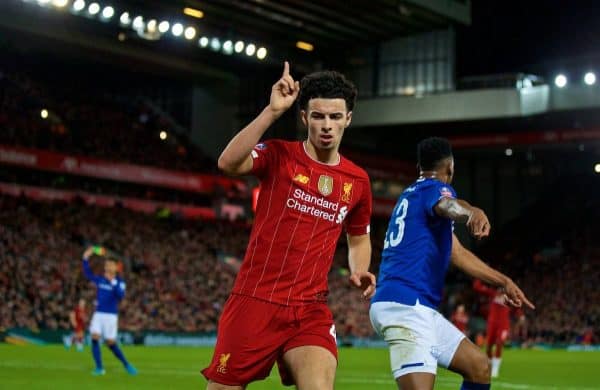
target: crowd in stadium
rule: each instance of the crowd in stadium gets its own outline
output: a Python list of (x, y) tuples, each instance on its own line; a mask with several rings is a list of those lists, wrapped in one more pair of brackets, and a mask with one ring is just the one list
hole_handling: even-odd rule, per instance
[[(33, 329), (69, 329), (68, 316), (80, 296), (92, 304), (95, 294), (94, 289), (83, 277), (80, 260), (85, 243), (103, 244), (125, 258), (125, 278), (128, 288), (126, 297), (121, 306), (120, 329), (133, 331), (146, 330), (208, 332), (215, 331), (219, 314), (233, 283), (235, 272), (231, 266), (220, 260), (222, 254), (243, 258), (248, 236), (248, 227), (218, 222), (190, 222), (162, 220), (121, 209), (107, 209), (71, 204), (37, 203), (24, 198), (0, 197), (0, 226), (2, 239), (0, 243), (0, 298), (5, 304), (0, 307), (0, 328), (23, 327)], [(567, 254), (552, 258), (534, 259), (519, 280), (540, 310), (525, 312), (526, 324), (520, 323), (514, 338), (523, 343), (546, 342), (584, 342), (598, 339), (597, 329), (600, 318), (599, 292), (593, 282), (600, 276), (600, 251), (587, 246), (579, 261)], [(330, 302), (340, 337), (368, 337), (374, 335), (368, 317), (368, 301), (362, 299), (348, 283), (345, 268), (347, 252), (343, 243), (336, 254), (330, 277)], [(97, 273), (102, 273), (102, 261), (94, 258), (92, 264)]]
[[(215, 330), (218, 316), (232, 286), (235, 275), (234, 269), (220, 260), (221, 254), (243, 258), (248, 236), (248, 227), (226, 223), (167, 221), (121, 209), (107, 209), (61, 204), (36, 203), (23, 198), (1, 197), (0, 202), (0, 225), (2, 240), (0, 246), (0, 298), (7, 303), (0, 308), (0, 327), (4, 329), (15, 327), (59, 329), (68, 329), (68, 314), (80, 296), (92, 304), (95, 294), (94, 288), (84, 279), (81, 268), (81, 256), (85, 243), (104, 244), (127, 259), (124, 277), (128, 286), (126, 298), (121, 305), (120, 327), (125, 330), (151, 330), (209, 332)], [(331, 302), (342, 333), (364, 336), (371, 334), (367, 313), (367, 303), (348, 284), (347, 278), (336, 266), (331, 275)], [(96, 273), (102, 273), (102, 260), (92, 260)]]
[[(119, 96), (108, 92), (89, 80), (85, 86), (65, 84), (63, 79), (55, 80), (59, 85), (52, 84), (52, 80), (34, 80), (30, 76), (12, 69), (19, 64), (13, 64), (7, 69), (0, 69), (0, 129), (0, 144), (15, 145), (87, 156), (119, 162), (124, 162), (187, 171), (216, 171), (216, 164), (195, 147), (185, 134), (176, 134), (172, 132), (173, 123), (136, 96)], [(159, 136), (161, 131), (167, 131), (167, 139), (162, 141)]]

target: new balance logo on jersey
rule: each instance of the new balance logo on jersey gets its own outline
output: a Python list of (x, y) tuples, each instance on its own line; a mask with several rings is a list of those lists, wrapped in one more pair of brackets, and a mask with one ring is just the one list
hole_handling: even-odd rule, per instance
[(305, 175), (301, 174), (296, 174), (294, 178), (292, 179), (296, 182), (303, 184), (308, 184), (309, 180), (309, 177)]

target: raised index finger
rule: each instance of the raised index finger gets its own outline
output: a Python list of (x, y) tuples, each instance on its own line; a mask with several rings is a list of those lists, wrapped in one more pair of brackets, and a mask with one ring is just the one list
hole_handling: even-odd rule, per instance
[(283, 77), (288, 76), (290, 74), (289, 69), (289, 64), (286, 60), (284, 63)]
[(528, 307), (534, 310), (535, 310), (535, 305), (531, 302), (523, 295), (523, 298), (522, 299)]

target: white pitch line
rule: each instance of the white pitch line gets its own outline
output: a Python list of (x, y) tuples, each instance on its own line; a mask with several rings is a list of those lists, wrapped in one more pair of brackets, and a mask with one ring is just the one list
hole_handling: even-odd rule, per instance
[[(83, 368), (76, 365), (71, 365), (59, 364), (48, 362), (20, 362), (0, 361), (0, 368), (49, 369), (71, 371), (86, 372), (87, 368)], [(495, 389), (538, 390), (598, 390), (598, 388), (572, 386), (564, 387), (515, 383), (492, 380), (492, 387)], [(380, 375), (376, 376), (355, 376), (356, 374), (345, 374), (336, 378), (336, 383), (352, 383), (359, 384), (366, 383), (379, 386), (379, 385), (387, 387), (393, 386), (394, 382), (391, 375), (387, 376)], [(188, 370), (183, 370), (163, 369), (150, 364), (151, 370), (147, 371), (148, 375), (165, 376), (180, 376), (201, 377), (200, 369)], [(437, 377), (436, 382), (447, 384), (457, 385), (461, 383), (460, 377), (455, 379), (442, 377)], [(110, 372), (123, 371), (120, 366), (109, 365)], [(280, 380), (277, 375), (270, 375), (267, 380), (279, 382)], [(139, 375), (144, 375), (143, 364)]]

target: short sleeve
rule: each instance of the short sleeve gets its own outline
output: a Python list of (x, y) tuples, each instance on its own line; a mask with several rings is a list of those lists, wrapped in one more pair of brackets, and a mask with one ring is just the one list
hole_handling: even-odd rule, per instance
[(253, 160), (253, 165), (251, 173), (260, 179), (267, 177), (271, 171), (272, 171), (277, 167), (278, 155), (282, 146), (278, 141), (266, 141), (256, 145), (251, 152), (251, 156)]
[(428, 188), (424, 193), (424, 205), (426, 209), (426, 213), (430, 216), (435, 216), (434, 208), (441, 199), (445, 198), (456, 199), (456, 193), (454, 189), (448, 184), (436, 181), (436, 183)]
[(352, 210), (347, 219), (345, 228), (347, 233), (352, 236), (357, 236), (371, 233), (370, 232), (370, 222), (372, 211), (372, 196), (370, 183), (368, 179), (364, 181), (364, 186), (361, 192), (361, 196), (354, 209)]

